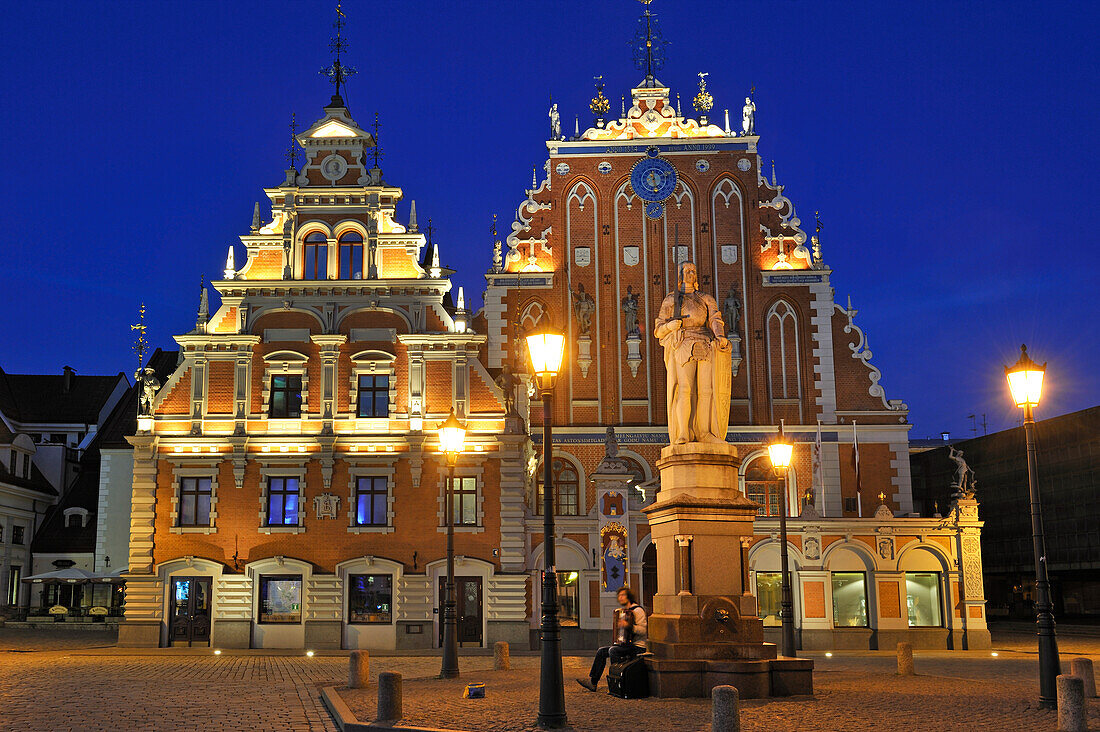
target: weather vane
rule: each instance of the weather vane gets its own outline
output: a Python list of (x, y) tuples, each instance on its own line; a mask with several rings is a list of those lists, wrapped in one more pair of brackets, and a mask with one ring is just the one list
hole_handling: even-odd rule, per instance
[(144, 355), (148, 348), (148, 342), (146, 338), (147, 325), (145, 323), (145, 304), (142, 302), (139, 309), (139, 322), (130, 326), (132, 331), (138, 331), (138, 336), (132, 348), (137, 355), (139, 360), (139, 369), (145, 364)]
[(379, 113), (375, 111), (375, 117), (373, 125), (372, 125), (374, 141), (373, 153), (374, 159), (374, 168), (380, 168), (380, 158), (383, 157), (383, 152), (379, 140), (380, 140), (379, 133), (380, 128)]
[(347, 51), (348, 47), (347, 40), (342, 36), (342, 31), (346, 24), (346, 16), (341, 9), (341, 3), (337, 3), (336, 10), (337, 17), (333, 24), (336, 34), (330, 41), (329, 46), (334, 55), (333, 63), (328, 67), (321, 69), (319, 73), (327, 77), (334, 86), (334, 102), (340, 98), (341, 85), (346, 87), (346, 80), (357, 72), (356, 68), (343, 65), (341, 61), (341, 54)]
[(819, 233), (822, 229), (822, 223), (819, 217), (819, 212), (815, 210), (815, 233)]
[(589, 105), (591, 110), (598, 118), (602, 118), (610, 109), (610, 102), (604, 95), (603, 90), (605, 86), (602, 80), (604, 76), (600, 75), (594, 77), (596, 96), (592, 98)]
[(710, 72), (698, 72), (699, 82), (699, 91), (695, 96), (693, 102), (693, 107), (705, 116), (713, 106), (713, 96), (707, 91), (705, 78)]
[(297, 125), (296, 120), (296, 114), (292, 112), (292, 120), (289, 126), (291, 135), (286, 154), (286, 158), (290, 167), (296, 169), (299, 152), (296, 136)]
[(655, 86), (655, 73), (662, 69), (665, 61), (664, 47), (669, 43), (663, 39), (657, 21), (656, 16), (651, 13), (649, 7), (652, 0), (638, 0), (646, 7), (643, 15), (639, 17), (638, 28), (634, 36), (629, 43), (634, 52), (634, 62), (637, 69), (646, 73), (645, 82), (647, 86)]

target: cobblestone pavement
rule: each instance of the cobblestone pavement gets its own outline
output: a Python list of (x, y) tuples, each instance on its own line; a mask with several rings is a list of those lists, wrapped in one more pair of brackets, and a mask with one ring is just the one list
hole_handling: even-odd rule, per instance
[[(189, 729), (335, 732), (336, 727), (319, 701), (319, 686), (345, 684), (347, 661), (343, 655), (304, 656), (299, 653), (231, 652), (216, 657), (204, 651), (113, 649), (111, 632), (10, 628), (0, 628), (0, 730), (78, 730), (90, 732)], [(1023, 633), (1019, 638), (993, 639), (998, 658), (986, 653), (916, 652), (917, 677), (896, 678), (893, 654), (815, 654), (815, 697), (743, 701), (743, 730), (830, 730), (1055, 730), (1055, 713), (1038, 710), (1034, 637)], [(490, 656), (461, 656), (462, 678), (456, 681), (434, 680), (440, 664), (436, 656), (371, 657), (371, 678), (386, 670), (401, 672), (405, 679), (405, 708), (411, 723), (481, 731), (531, 729), (537, 710), (538, 656), (513, 655), (513, 672), (492, 672)], [(621, 700), (584, 691), (571, 680), (586, 673), (588, 657), (565, 657), (567, 710), (575, 730), (708, 730), (710, 709), (709, 700)], [(1100, 666), (1100, 638), (1060, 638), (1065, 666), (1073, 655), (1091, 655)], [(364, 722), (373, 719), (376, 689), (340, 692)], [(461, 700), (461, 686), (472, 681), (486, 681), (490, 693), (485, 700)], [(1090, 700), (1090, 728), (1100, 729), (1100, 700)]]

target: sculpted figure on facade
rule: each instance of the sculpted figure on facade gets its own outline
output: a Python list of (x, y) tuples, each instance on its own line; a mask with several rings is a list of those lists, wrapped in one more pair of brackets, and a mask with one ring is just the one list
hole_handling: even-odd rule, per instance
[(723, 318), (729, 334), (740, 334), (739, 326), (740, 316), (742, 305), (733, 286), (731, 286), (723, 305)]
[(156, 377), (154, 369), (146, 367), (135, 372), (135, 382), (140, 384), (139, 409), (139, 415), (144, 416), (152, 415), (152, 405), (157, 392), (161, 387), (161, 381)]
[(550, 108), (548, 114), (550, 119), (551, 131), (551, 140), (559, 140), (561, 137), (561, 131), (560, 116), (557, 104), (553, 103)]
[(748, 136), (755, 135), (755, 122), (754, 118), (756, 109), (755, 104), (750, 97), (746, 97), (742, 115), (742, 132), (743, 136)]
[(627, 286), (627, 295), (622, 298), (621, 303), (621, 308), (623, 313), (628, 337), (629, 335), (640, 335), (638, 316), (638, 295), (632, 292), (632, 286)]
[(964, 498), (968, 499), (974, 496), (976, 489), (976, 482), (973, 476), (973, 472), (969, 467), (963, 456), (963, 452), (949, 445), (949, 456), (956, 464), (956, 472), (954, 482), (952, 486), (955, 490), (952, 497)]
[(593, 298), (585, 292), (583, 284), (578, 283), (578, 290), (572, 293), (575, 314), (578, 322), (579, 334), (583, 336), (589, 334), (591, 327), (591, 320), (596, 308)]
[(732, 382), (731, 366), (732, 348), (717, 302), (712, 296), (698, 291), (697, 267), (691, 262), (680, 264), (677, 291), (669, 294), (663, 300), (655, 323), (654, 334), (664, 349), (667, 385), (666, 402), (671, 444), (682, 444), (693, 442), (724, 443), (727, 430)]
[(516, 409), (516, 388), (519, 382), (513, 373), (510, 365), (505, 362), (499, 375), (496, 380), (496, 385), (502, 390), (506, 416), (518, 416)]

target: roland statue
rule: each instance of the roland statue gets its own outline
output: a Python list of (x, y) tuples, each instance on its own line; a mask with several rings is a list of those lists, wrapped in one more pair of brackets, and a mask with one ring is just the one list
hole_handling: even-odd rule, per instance
[(684, 262), (679, 265), (677, 290), (664, 298), (655, 322), (654, 334), (664, 349), (667, 383), (666, 403), (671, 444), (676, 445), (694, 442), (725, 443), (729, 415), (732, 380), (732, 348), (719, 306), (714, 297), (698, 291), (698, 274), (694, 263)]

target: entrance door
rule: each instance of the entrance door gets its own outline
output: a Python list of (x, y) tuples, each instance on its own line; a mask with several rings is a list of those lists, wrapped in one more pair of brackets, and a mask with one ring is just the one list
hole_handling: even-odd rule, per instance
[(212, 577), (173, 577), (171, 583), (171, 593), (169, 631), (169, 646), (208, 646), (210, 642), (211, 616), (211, 589)]
[[(459, 645), (471, 644), (479, 646), (483, 644), (482, 601), (482, 578), (455, 576), (456, 593), (457, 635)], [(443, 645), (443, 620), (442, 609), (445, 596), (445, 577), (439, 577), (439, 596), (441, 612), (439, 619), (439, 647)]]

